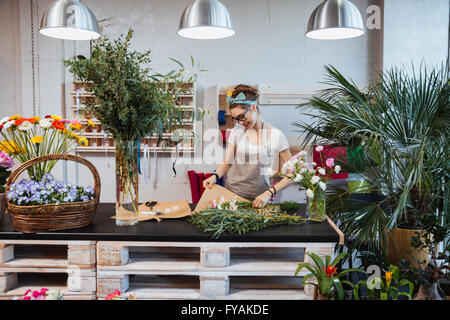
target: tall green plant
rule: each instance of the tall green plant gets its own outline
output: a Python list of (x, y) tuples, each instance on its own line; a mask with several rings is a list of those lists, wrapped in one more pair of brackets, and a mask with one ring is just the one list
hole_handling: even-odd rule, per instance
[[(124, 141), (136, 141), (148, 135), (155, 134), (161, 137), (164, 132), (168, 132), (183, 121), (183, 111), (175, 107), (175, 101), (183, 91), (182, 83), (196, 80), (197, 74), (193, 73), (190, 77), (186, 78), (186, 70), (182, 63), (172, 59), (179, 67), (165, 74), (153, 72), (149, 66), (151, 50), (141, 52), (131, 49), (132, 29), (125, 35), (121, 35), (118, 39), (111, 41), (105, 36), (94, 43), (91, 58), (87, 59), (81, 56), (75, 57), (64, 62), (69, 71), (82, 81), (92, 81), (92, 87), (96, 100), (87, 106), (86, 111), (101, 121), (103, 129), (117, 140)], [(191, 57), (193, 67), (195, 63)]]
[(346, 146), (351, 150), (361, 147), (363, 151), (358, 162), (353, 163), (342, 160), (339, 165), (349, 172), (362, 172), (363, 177), (370, 183), (370, 190), (379, 194), (380, 201), (369, 202), (363, 201), (351, 202), (349, 190), (329, 186), (327, 200), (327, 214), (335, 219), (341, 220), (342, 226), (348, 238), (355, 241), (346, 244), (351, 248), (367, 247), (373, 252), (383, 252), (387, 244), (386, 232), (396, 226), (421, 227), (420, 220), (416, 218), (418, 213), (436, 215), (441, 222), (449, 219), (448, 199), (445, 195), (448, 190), (450, 173), (449, 166), (450, 96), (448, 72), (448, 66), (430, 70), (424, 67), (410, 75), (403, 69), (394, 68), (380, 75), (380, 80), (371, 84), (364, 93), (354, 83), (348, 80), (334, 67), (326, 66), (327, 84), (331, 88), (321, 91), (307, 103), (298, 107), (304, 110), (315, 110), (312, 123), (299, 122), (295, 124), (304, 135), (307, 143)]

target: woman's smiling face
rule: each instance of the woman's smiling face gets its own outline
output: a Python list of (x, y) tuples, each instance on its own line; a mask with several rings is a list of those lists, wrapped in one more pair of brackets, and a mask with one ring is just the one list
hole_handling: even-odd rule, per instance
[(237, 106), (233, 108), (230, 110), (232, 118), (235, 122), (240, 124), (246, 128), (247, 129), (253, 127), (255, 121), (253, 116), (252, 118), (254, 106), (253, 104), (248, 106), (244, 105)]

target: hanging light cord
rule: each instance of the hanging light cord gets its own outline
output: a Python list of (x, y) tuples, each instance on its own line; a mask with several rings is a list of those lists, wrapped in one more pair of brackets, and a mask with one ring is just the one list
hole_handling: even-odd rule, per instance
[(31, 52), (32, 74), (32, 92), (33, 112), (33, 116), (36, 116), (36, 85), (35, 64), (35, 44), (34, 23), (34, 5), (33, 0), (30, 0), (30, 4), (31, 26)]

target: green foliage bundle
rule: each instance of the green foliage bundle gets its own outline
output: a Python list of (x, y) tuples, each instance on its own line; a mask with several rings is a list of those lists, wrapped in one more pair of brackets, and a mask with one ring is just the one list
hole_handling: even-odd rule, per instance
[(218, 238), (222, 233), (242, 234), (253, 231), (257, 231), (275, 225), (286, 225), (301, 224), (308, 220), (298, 216), (294, 216), (275, 210), (262, 213), (260, 209), (254, 209), (251, 202), (237, 201), (237, 209), (232, 209), (226, 204), (221, 208), (208, 208), (193, 214), (187, 218), (188, 222), (197, 226), (198, 229), (206, 233), (212, 233), (214, 238)]
[[(111, 42), (105, 35), (94, 43), (91, 58), (87, 59), (81, 56), (64, 61), (66, 67), (82, 81), (92, 81), (92, 89), (97, 100), (86, 107), (86, 111), (101, 122), (104, 130), (120, 141), (137, 141), (148, 135), (155, 134), (161, 138), (163, 133), (170, 131), (183, 120), (183, 113), (180, 109), (175, 107), (175, 101), (183, 90), (183, 82), (195, 81), (197, 76), (196, 72), (185, 80), (186, 69), (181, 63), (173, 59), (178, 65), (179, 69), (170, 71), (166, 74), (153, 73), (148, 65), (151, 61), (150, 56), (151, 51), (140, 52), (131, 49), (132, 29), (130, 29), (124, 38), (123, 34), (117, 39)], [(191, 56), (192, 66), (194, 62)]]

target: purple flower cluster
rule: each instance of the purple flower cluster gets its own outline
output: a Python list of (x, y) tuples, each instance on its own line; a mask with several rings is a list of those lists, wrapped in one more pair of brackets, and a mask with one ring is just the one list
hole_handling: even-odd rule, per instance
[(3, 151), (0, 151), (0, 168), (7, 169), (8, 169), (12, 168), (14, 163), (13, 164), (13, 159), (7, 153)]
[(85, 202), (94, 199), (94, 190), (92, 186), (88, 186), (84, 187), (71, 184), (67, 184), (61, 181), (55, 180), (51, 174), (45, 174), (39, 183), (36, 181), (23, 179), (18, 183), (11, 185), (7, 197), (10, 203), (18, 205), (25, 206), (48, 204), (55, 204), (73, 202)]

